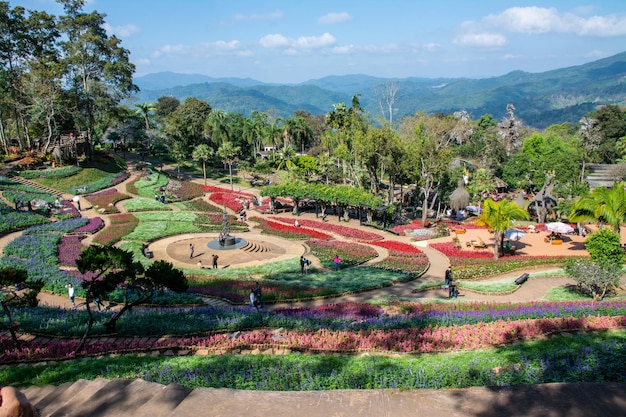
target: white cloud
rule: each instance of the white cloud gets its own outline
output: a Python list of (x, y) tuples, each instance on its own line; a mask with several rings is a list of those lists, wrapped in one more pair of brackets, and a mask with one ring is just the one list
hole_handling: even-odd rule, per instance
[(512, 32), (532, 34), (557, 33), (568, 33), (583, 36), (592, 36), (609, 37), (626, 35), (626, 17), (619, 17), (615, 15), (583, 17), (572, 13), (561, 13), (555, 8), (532, 7), (512, 7), (499, 14), (489, 15), (482, 20), (482, 24), (493, 27), (501, 28)]
[(239, 21), (262, 20), (272, 20), (281, 19), (283, 16), (283, 12), (279, 10), (273, 12), (264, 14), (247, 14), (238, 13), (233, 16), (235, 20)]
[(299, 52), (322, 48), (334, 45), (336, 41), (335, 37), (326, 32), (320, 36), (303, 36), (296, 38), (288, 38), (280, 34), (269, 34), (264, 36), (259, 40), (259, 44), (263, 47), (270, 48), (284, 48), (284, 52), (288, 54), (296, 54)]
[(121, 26), (114, 27), (109, 24), (105, 22), (103, 26), (108, 35), (115, 35), (124, 38), (129, 37), (139, 32), (139, 28), (132, 24)]
[(339, 23), (351, 20), (352, 16), (346, 12), (342, 12), (340, 13), (329, 13), (325, 15), (318, 18), (318, 24), (326, 24)]
[(487, 32), (468, 32), (458, 36), (454, 39), (454, 43), (460, 45), (464, 46), (479, 47), (491, 48), (504, 46), (507, 42), (506, 37), (500, 34)]
[(261, 46), (269, 48), (277, 48), (287, 46), (291, 43), (287, 38), (282, 35), (278, 34), (269, 34), (262, 37), (259, 42)]
[(151, 54), (155, 58), (159, 58), (169, 56), (207, 57), (224, 56), (228, 55), (233, 56), (251, 56), (252, 52), (247, 48), (238, 40), (224, 41), (219, 41), (202, 43), (194, 45), (185, 45), (181, 44), (173, 45), (165, 45)]

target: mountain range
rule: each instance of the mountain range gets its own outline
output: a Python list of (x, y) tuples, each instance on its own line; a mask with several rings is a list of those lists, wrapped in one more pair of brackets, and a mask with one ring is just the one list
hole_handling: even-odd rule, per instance
[(182, 101), (190, 96), (206, 101), (214, 108), (249, 116), (253, 110), (264, 111), (275, 109), (278, 115), (289, 118), (295, 110), (308, 110), (312, 115), (325, 114), (333, 110), (333, 104), (343, 102), (350, 106), (353, 96), (358, 95), (362, 107), (373, 117), (383, 117), (380, 108), (380, 86), (392, 84), (397, 88), (394, 110), (394, 120), (422, 111), (427, 113), (467, 111), (474, 120), (487, 113), (499, 119), (505, 116), (507, 104), (514, 104), (516, 117), (522, 119), (526, 125), (541, 128), (565, 122), (575, 123), (602, 104), (626, 105), (626, 52), (581, 65), (537, 73), (515, 71), (502, 76), (479, 79), (461, 78), (384, 78), (362, 75), (329, 76), (296, 84), (271, 84), (248, 78), (215, 78), (203, 75), (163, 72), (136, 77), (134, 82), (141, 89), (133, 98), (133, 102), (152, 102), (163, 96), (173, 96)]

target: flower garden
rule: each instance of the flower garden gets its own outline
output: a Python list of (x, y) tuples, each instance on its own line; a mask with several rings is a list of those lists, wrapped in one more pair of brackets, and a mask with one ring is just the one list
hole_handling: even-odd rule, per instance
[[(301, 274), (296, 259), (267, 262), (257, 266), (211, 270), (184, 269), (189, 281), (189, 293), (178, 296), (164, 294), (156, 306), (137, 308), (120, 319), (116, 334), (102, 337), (110, 312), (96, 313), (92, 338), (78, 355), (99, 357), (99, 361), (74, 361), (74, 352), (88, 320), (85, 311), (42, 306), (16, 308), (14, 318), (22, 332), (38, 336), (17, 346), (3, 334), (0, 338), (0, 364), (54, 361), (45, 367), (9, 366), (0, 368), (0, 381), (17, 385), (61, 383), (74, 378), (113, 377), (142, 378), (161, 383), (245, 389), (298, 390), (385, 388), (433, 388), (590, 381), (626, 382), (623, 364), (626, 359), (626, 301), (604, 301), (504, 303), (382, 299), (369, 303), (342, 302), (334, 297), (402, 284), (417, 286), (415, 281), (430, 267), (427, 255), (409, 241), (431, 238), (417, 222), (393, 231), (413, 238), (402, 239), (343, 225), (298, 217), (300, 227), (294, 226), (294, 216), (249, 215), (248, 221), (258, 230), (303, 245), (320, 263), (307, 274)], [(232, 231), (244, 231), (249, 227), (235, 216), (255, 195), (224, 188), (170, 180), (165, 175), (152, 172), (127, 182), (125, 195), (110, 186), (128, 175), (110, 174), (104, 184), (90, 184), (87, 197), (99, 214), (89, 219), (77, 216), (60, 220), (45, 213), (18, 211), (2, 203), (2, 235), (19, 229), (23, 233), (4, 247), (0, 267), (26, 268), (30, 279), (43, 279), (45, 290), (66, 296), (65, 284), (75, 283), (80, 297), (81, 274), (74, 269), (88, 235), (98, 244), (117, 244), (133, 253), (136, 260), (148, 266), (152, 261), (142, 256), (142, 243), (179, 234), (220, 231), (224, 207), (228, 208)], [(491, 252), (458, 250), (451, 241), (428, 245), (448, 257), (458, 280), (475, 280), (531, 266), (563, 264), (564, 258), (519, 256), (493, 262)], [(264, 302), (286, 304), (257, 311), (247, 306), (253, 281), (262, 282)], [(6, 179), (0, 179), (1, 196), (11, 203), (18, 193), (32, 192)], [(233, 307), (219, 308), (196, 305), (201, 295), (229, 301)], [(169, 350), (179, 352), (178, 357), (138, 355), (138, 353)], [(291, 308), (288, 302), (316, 299), (311, 306)], [(152, 197), (164, 189), (169, 198), (164, 205)], [(63, 181), (81, 173), (76, 169), (64, 169)], [(334, 256), (342, 258), (342, 269), (334, 272)], [(108, 353), (124, 354), (120, 357), (105, 357)], [(128, 213), (118, 213), (121, 204)]]

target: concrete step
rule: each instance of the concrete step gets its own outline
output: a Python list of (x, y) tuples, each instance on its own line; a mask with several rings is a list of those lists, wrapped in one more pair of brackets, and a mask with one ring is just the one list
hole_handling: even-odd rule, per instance
[[(623, 415), (626, 408), (626, 384), (614, 383), (593, 383), (571, 384), (558, 383), (509, 387), (474, 387), (465, 389), (419, 390), (349, 390), (284, 392), (202, 388), (192, 390), (176, 385), (165, 386), (140, 380), (97, 379), (92, 381), (81, 380), (51, 388), (26, 389), (27, 397), (40, 411), (40, 417), (76, 417), (80, 416), (99, 417), (181, 417), (185, 416), (204, 417), (248, 416), (269, 417), (289, 417), (301, 415), (309, 417), (348, 416), (370, 417), (389, 416), (407, 417), (411, 416), (446, 417), (476, 416), (489, 417), (543, 417), (547, 415), (565, 415), (575, 417), (610, 417)], [(37, 393), (43, 398), (36, 402)]]
[(24, 185), (27, 185), (32, 187), (49, 193), (60, 198), (63, 194), (59, 191), (51, 188), (18, 176), (12, 176), (8, 177), (13, 181), (18, 182)]

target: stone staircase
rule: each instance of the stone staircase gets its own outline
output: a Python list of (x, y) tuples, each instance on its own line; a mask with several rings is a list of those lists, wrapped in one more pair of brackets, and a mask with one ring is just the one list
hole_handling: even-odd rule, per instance
[(62, 197), (62, 193), (54, 189), (29, 180), (21, 177), (13, 175), (8, 177), (11, 180), (18, 183), (29, 186), (36, 189), (52, 194), (52, 195), (60, 198)]
[(420, 390), (344, 390), (322, 391), (260, 391), (204, 388), (190, 389), (174, 384), (166, 386), (144, 380), (106, 379), (99, 378), (91, 381), (82, 379), (57, 386), (31, 387), (21, 390), (39, 411), (41, 417), (218, 417), (233, 416), (256, 417), (290, 417), (294, 416), (321, 417), (359, 416), (364, 417), (392, 416), (397, 417), (452, 417), (459, 416), (504, 417), (535, 417), (553, 415), (604, 417), (624, 415), (626, 407), (626, 384), (602, 383), (564, 384), (560, 383), (506, 387), (474, 387), (466, 389)]
[(256, 242), (247, 241), (246, 245), (240, 249), (247, 252), (258, 253), (271, 252), (272, 250), (264, 244)]

